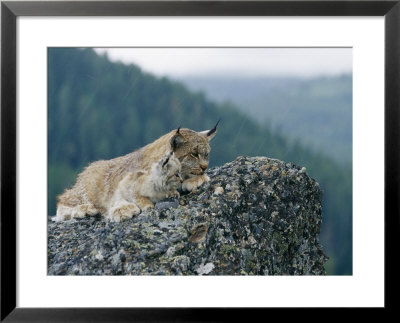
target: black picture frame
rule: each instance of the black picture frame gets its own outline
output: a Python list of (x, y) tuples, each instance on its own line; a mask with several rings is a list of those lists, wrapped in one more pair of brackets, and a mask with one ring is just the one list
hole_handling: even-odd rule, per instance
[(1, 322), (85, 322), (90, 321), (105, 322), (152, 321), (235, 321), (238, 317), (238, 310), (246, 315), (256, 315), (264, 309), (239, 309), (217, 308), (211, 309), (179, 308), (24, 308), (16, 307), (17, 291), (16, 278), (16, 204), (17, 173), (16, 138), (17, 133), (16, 122), (16, 43), (17, 39), (16, 20), (18, 16), (384, 16), (385, 22), (385, 210), (385, 309), (393, 309), (396, 304), (392, 295), (398, 285), (398, 275), (392, 259), (398, 257), (397, 243), (391, 241), (399, 232), (399, 214), (400, 198), (399, 189), (400, 171), (399, 127), (400, 115), (400, 0), (360, 1), (271, 1), (262, 1), (64, 1), (2, 1), (1, 6), (1, 318)]

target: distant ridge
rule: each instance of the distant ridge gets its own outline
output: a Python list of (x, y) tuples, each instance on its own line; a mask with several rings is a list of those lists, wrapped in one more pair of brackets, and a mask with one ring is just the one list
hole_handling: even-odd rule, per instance
[(306, 78), (286, 77), (260, 77), (220, 76), (216, 75), (207, 77), (189, 76), (180, 78), (191, 90), (204, 92), (208, 97), (220, 103), (229, 101), (262, 125), (267, 124), (280, 131), (293, 141), (297, 140), (317, 151), (319, 150), (340, 162), (345, 163), (351, 162), (352, 156), (352, 75), (348, 74), (335, 76)]

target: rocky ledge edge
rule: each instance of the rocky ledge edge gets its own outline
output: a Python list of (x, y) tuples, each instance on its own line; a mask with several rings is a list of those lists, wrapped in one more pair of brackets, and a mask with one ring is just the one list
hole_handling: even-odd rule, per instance
[(63, 222), (48, 221), (48, 275), (325, 275), (324, 264), (327, 259), (319, 242), (319, 235), (322, 218), (321, 209), (322, 192), (317, 182), (307, 175), (305, 168), (266, 157), (240, 157), (222, 166), (209, 169), (208, 174), (210, 181), (202, 185), (198, 190), (176, 199), (162, 201), (156, 204), (155, 209), (143, 212), (129, 220), (118, 223), (109, 222), (97, 215)]

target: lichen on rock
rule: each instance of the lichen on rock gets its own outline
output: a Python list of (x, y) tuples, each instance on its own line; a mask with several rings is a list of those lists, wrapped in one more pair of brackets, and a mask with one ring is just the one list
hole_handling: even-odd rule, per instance
[(145, 211), (129, 220), (118, 223), (108, 222), (99, 216), (94, 216), (62, 222), (48, 222), (48, 275), (321, 275), (325, 274), (324, 264), (327, 259), (319, 242), (319, 235), (322, 218), (321, 209), (322, 194), (317, 182), (307, 175), (305, 168), (266, 157), (238, 157), (235, 161), (207, 170), (210, 181), (202, 185), (197, 191), (182, 196), (177, 200), (160, 201), (153, 210)]

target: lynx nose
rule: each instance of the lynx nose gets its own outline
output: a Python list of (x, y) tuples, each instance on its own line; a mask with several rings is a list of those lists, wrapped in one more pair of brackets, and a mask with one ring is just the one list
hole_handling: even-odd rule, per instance
[(204, 171), (207, 169), (208, 165), (206, 164), (200, 164), (200, 168)]

